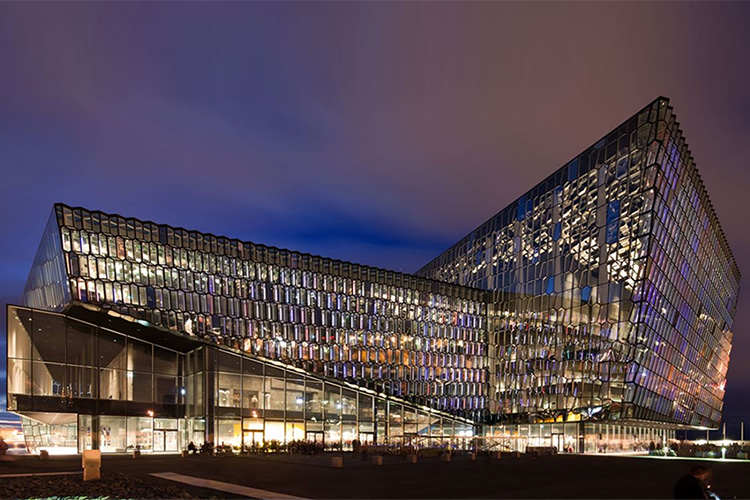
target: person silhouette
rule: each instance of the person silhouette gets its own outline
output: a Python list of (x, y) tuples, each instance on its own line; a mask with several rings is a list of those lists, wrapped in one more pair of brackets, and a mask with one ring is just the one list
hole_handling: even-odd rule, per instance
[(682, 476), (675, 484), (674, 489), (674, 499), (718, 499), (717, 495), (711, 491), (709, 482), (713, 471), (709, 467), (698, 465), (691, 468), (687, 475)]

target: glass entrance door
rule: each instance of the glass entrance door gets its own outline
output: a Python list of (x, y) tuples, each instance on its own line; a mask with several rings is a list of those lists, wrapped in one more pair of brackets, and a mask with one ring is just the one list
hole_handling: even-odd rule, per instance
[(174, 452), (178, 451), (178, 434), (176, 430), (154, 430), (153, 435), (153, 452)]
[(161, 452), (165, 451), (164, 448), (164, 439), (165, 431), (159, 430), (154, 430), (153, 437), (153, 452)]
[(558, 453), (562, 453), (565, 449), (565, 444), (564, 433), (551, 433), (551, 445), (555, 448)]
[(164, 440), (165, 438), (164, 450), (168, 452), (175, 452), (179, 451), (178, 442), (178, 431), (173, 431), (165, 431)]
[(243, 448), (250, 450), (256, 450), (262, 446), (264, 441), (264, 432), (257, 430), (245, 430), (243, 433)]
[(307, 431), (306, 434), (306, 440), (309, 442), (324, 444), (324, 432), (320, 431)]

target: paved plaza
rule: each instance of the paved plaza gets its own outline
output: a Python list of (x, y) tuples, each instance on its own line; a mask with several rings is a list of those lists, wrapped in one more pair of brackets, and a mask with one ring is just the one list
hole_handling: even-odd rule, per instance
[[(252, 457), (201, 457), (151, 456), (135, 459), (125, 456), (103, 456), (102, 470), (124, 473), (155, 484), (177, 486), (200, 498), (274, 498), (293, 496), (312, 499), (329, 498), (672, 498), (673, 483), (692, 466), (698, 463), (709, 464), (714, 470), (714, 488), (722, 498), (750, 498), (750, 462), (577, 455), (531, 458), (532, 457), (469, 460), (468, 456), (455, 456), (451, 462), (442, 462), (438, 458), (422, 459), (417, 464), (405, 463), (400, 457), (385, 457), (382, 467), (344, 455), (343, 468), (330, 468), (331, 455), (315, 456), (261, 455)], [(2, 466), (0, 474), (71, 472), (80, 471), (80, 457), (54, 457), (50, 460), (22, 459)], [(187, 479), (187, 483), (168, 479), (169, 477)], [(232, 488), (213, 488), (228, 483)]]

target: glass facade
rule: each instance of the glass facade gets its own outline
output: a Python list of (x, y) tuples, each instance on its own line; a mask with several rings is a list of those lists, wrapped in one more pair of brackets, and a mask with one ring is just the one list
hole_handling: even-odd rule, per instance
[(602, 422), (551, 423), (529, 424), (502, 424), (489, 427), (481, 441), (485, 448), (506, 452), (524, 452), (530, 447), (552, 447), (563, 453), (581, 452), (586, 453), (639, 453), (663, 448), (675, 440), (676, 429), (665, 426), (624, 424), (614, 421)]
[(78, 445), (114, 450), (169, 451), (206, 438), (241, 449), (302, 439), (345, 448), (354, 440), (393, 445), (465, 441), (480, 429), (489, 442), (543, 443), (558, 440), (555, 446), (577, 451), (638, 450), (645, 438), (667, 440), (675, 427), (717, 427), (720, 421), (740, 274), (667, 98), (657, 99), (421, 269), (410, 275), (59, 204), (54, 206), (22, 297), (23, 307), (10, 307), (8, 315), (8, 406), (29, 418), (29, 430), (51, 425), (42, 414), (77, 413)]
[[(44, 450), (61, 453), (98, 447), (104, 452), (179, 452), (191, 441), (200, 444), (207, 441), (231, 446), (235, 451), (255, 449), (269, 443), (282, 444), (299, 440), (316, 441), (331, 449), (351, 449), (353, 440), (384, 445), (403, 445), (418, 441), (453, 447), (469, 447), (476, 430), (473, 421), (383, 394), (344, 381), (310, 373), (291, 365), (218, 346), (209, 341), (196, 339), (181, 343), (180, 350), (173, 350), (132, 336), (159, 338), (170, 331), (133, 322), (112, 323), (112, 316), (103, 311), (95, 312), (96, 324), (71, 315), (82, 313), (80, 308), (63, 313), (8, 306), (8, 409), (21, 414), (28, 447), (33, 452)], [(117, 327), (127, 323), (134, 331), (127, 333)]]
[[(333, 449), (350, 449), (354, 439), (389, 445), (401, 445), (420, 436), (438, 442), (459, 445), (460, 437), (469, 437), (475, 435), (472, 421), (457, 419), (429, 408), (410, 405), (402, 400), (388, 399), (344, 382), (317, 377), (295, 367), (272, 362), (263, 362), (237, 354), (209, 349), (196, 355), (205, 357), (216, 389), (214, 399), (217, 422), (217, 444), (225, 443), (238, 450), (260, 446), (265, 442), (276, 441), (280, 443), (298, 440), (318, 441)], [(384, 423), (379, 435), (375, 425), (375, 409), (379, 404), (383, 409), (382, 419)]]
[(288, 362), (312, 372), (345, 380), (463, 416), (478, 418), (486, 406), (486, 305), (482, 291), (350, 263), (292, 252), (97, 212), (57, 205), (55, 211), (71, 296), (78, 301), (102, 305), (156, 325), (183, 332), (264, 357)]
[(10, 410), (30, 412), (56, 412), (75, 407), (79, 413), (124, 413), (143, 414), (148, 410), (175, 417), (179, 414), (184, 398), (180, 388), (184, 387), (184, 377), (179, 370), (184, 354), (146, 342), (111, 329), (97, 326), (60, 313), (9, 306), (8, 311), (8, 406)]
[(55, 310), (60, 310), (71, 300), (70, 289), (66, 284), (67, 278), (66, 265), (62, 250), (61, 235), (56, 217), (53, 212), (48, 220), (27, 281), (21, 300), (23, 304), (32, 307)]
[(640, 420), (710, 427), (719, 425), (732, 334), (731, 327), (738, 296), (740, 274), (667, 100), (659, 98), (423, 268), (418, 275), (493, 291), (489, 312), (490, 410), (498, 421)]

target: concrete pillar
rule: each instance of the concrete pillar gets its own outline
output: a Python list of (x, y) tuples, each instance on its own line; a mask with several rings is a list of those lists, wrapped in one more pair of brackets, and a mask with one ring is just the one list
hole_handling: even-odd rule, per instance
[(100, 448), (101, 435), (100, 424), (100, 415), (92, 415), (91, 429), (92, 439), (92, 450), (99, 450)]
[(215, 399), (216, 394), (215, 379), (216, 373), (215, 368), (217, 360), (217, 349), (209, 347), (204, 347), (203, 352), (204, 371), (203, 372), (203, 399), (205, 420), (205, 428), (206, 440), (214, 443), (214, 445), (218, 444), (215, 426), (215, 419), (216, 413), (215, 408), (216, 404)]

